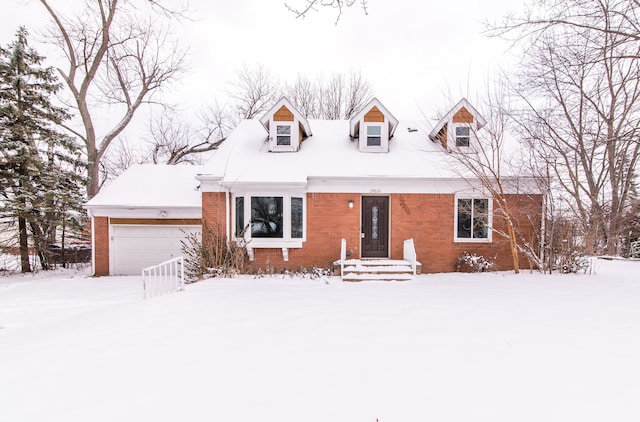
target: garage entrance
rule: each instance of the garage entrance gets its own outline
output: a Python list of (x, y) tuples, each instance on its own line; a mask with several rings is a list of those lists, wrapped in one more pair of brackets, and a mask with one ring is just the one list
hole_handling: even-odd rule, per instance
[(142, 268), (158, 264), (169, 259), (182, 255), (182, 248), (181, 241), (185, 239), (187, 233), (201, 233), (201, 226), (189, 225), (111, 225), (111, 231), (110, 262), (112, 275), (135, 275), (140, 274)]

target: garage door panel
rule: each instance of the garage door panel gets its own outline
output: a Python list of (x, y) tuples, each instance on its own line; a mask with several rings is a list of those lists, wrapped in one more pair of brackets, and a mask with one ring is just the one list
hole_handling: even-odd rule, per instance
[(163, 226), (149, 225), (141, 226), (125, 225), (119, 226), (113, 225), (112, 230), (112, 239), (111, 243), (112, 261), (111, 273), (115, 275), (134, 274), (139, 274), (142, 268), (158, 264), (169, 259), (182, 255), (182, 243), (187, 233), (201, 233), (201, 226)]
[(135, 251), (144, 249), (149, 250), (176, 250), (181, 248), (181, 239), (153, 238), (156, 239), (152, 242), (149, 241), (150, 238), (115, 238), (114, 242), (117, 248), (121, 250), (130, 250)]

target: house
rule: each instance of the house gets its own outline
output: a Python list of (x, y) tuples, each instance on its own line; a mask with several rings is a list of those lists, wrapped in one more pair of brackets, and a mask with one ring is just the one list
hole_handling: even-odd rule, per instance
[[(402, 259), (404, 240), (412, 239), (423, 272), (454, 272), (456, 259), (467, 251), (495, 260), (497, 269), (510, 269), (512, 264), (508, 241), (499, 233), (505, 230), (497, 205), (481, 184), (455, 165), (449, 150), (471, 148), (486, 121), (467, 100), (461, 100), (427, 133), (416, 124), (399, 121), (379, 100), (374, 99), (349, 121), (307, 120), (287, 98), (281, 98), (261, 119), (243, 120), (204, 166), (137, 166), (127, 171), (86, 204), (93, 221), (94, 267), (96, 275), (137, 273), (142, 267), (180, 254), (179, 238), (204, 226), (218, 231), (230, 240), (246, 240), (249, 263), (256, 269), (270, 269), (328, 267), (341, 256), (341, 239), (346, 239), (346, 255), (353, 259)], [(540, 231), (543, 197), (532, 178), (515, 176), (509, 178), (507, 198), (522, 240), (534, 244)]]

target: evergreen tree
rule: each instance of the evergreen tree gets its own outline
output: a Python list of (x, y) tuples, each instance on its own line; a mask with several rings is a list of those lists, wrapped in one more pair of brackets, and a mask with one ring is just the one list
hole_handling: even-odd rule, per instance
[(0, 47), (0, 178), (3, 190), (1, 213), (8, 221), (17, 222), (22, 272), (32, 271), (29, 259), (29, 246), (33, 247), (38, 255), (43, 269), (48, 269), (48, 244), (55, 242), (58, 228), (65, 225), (71, 215), (76, 215), (83, 201), (83, 179), (81, 175), (82, 163), (80, 159), (80, 148), (74, 139), (58, 131), (58, 125), (70, 117), (65, 109), (52, 104), (50, 99), (60, 88), (51, 67), (42, 67), (43, 57), (27, 45), (27, 29), (21, 27), (17, 32), (15, 41), (6, 48)]

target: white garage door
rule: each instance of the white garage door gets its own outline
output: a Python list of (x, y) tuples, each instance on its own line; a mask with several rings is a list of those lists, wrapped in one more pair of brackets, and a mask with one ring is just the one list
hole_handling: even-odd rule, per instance
[(111, 263), (111, 275), (121, 275), (140, 274), (142, 268), (158, 264), (169, 259), (182, 255), (182, 248), (181, 241), (185, 239), (186, 233), (201, 233), (200, 226), (118, 225), (113, 225), (111, 246), (110, 250), (112, 254)]

